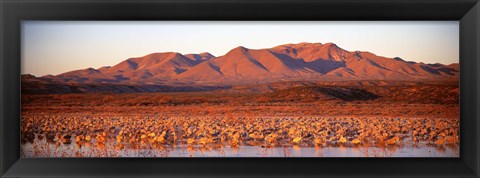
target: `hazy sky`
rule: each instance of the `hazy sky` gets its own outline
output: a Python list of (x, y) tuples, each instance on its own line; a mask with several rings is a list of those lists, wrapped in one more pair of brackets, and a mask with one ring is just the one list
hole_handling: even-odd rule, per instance
[(85, 21), (22, 21), (22, 72), (39, 76), (50, 74), (56, 75), (64, 72), (91, 67), (98, 68), (104, 66), (112, 66), (131, 57), (140, 57), (151, 53), (175, 51), (183, 54), (209, 52), (216, 56), (222, 56), (231, 49), (238, 46), (242, 46), (253, 49), (268, 48), (283, 44), (305, 42), (336, 43), (339, 47), (351, 51), (369, 51), (381, 56), (392, 57), (400, 57), (406, 60), (429, 63), (442, 63), (447, 64), (459, 62), (459, 21), (385, 22), (378, 21), (366, 22), (325, 22), (320, 21), (296, 22), (246, 22), (198, 21), (194, 22), (184, 21), (179, 22), (171, 21), (117, 22)]

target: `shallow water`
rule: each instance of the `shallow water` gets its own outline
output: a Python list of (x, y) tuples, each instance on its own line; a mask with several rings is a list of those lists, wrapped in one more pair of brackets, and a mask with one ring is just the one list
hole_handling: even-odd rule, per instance
[(279, 147), (245, 146), (232, 147), (222, 145), (200, 146), (178, 145), (173, 146), (167, 145), (155, 148), (142, 149), (125, 147), (121, 148), (116, 144), (94, 145), (89, 143), (80, 145), (74, 143), (70, 144), (54, 144), (48, 143), (44, 140), (37, 140), (33, 143), (26, 143), (21, 146), (21, 156), (24, 157), (459, 157), (459, 150), (457, 145), (449, 145), (437, 146), (425, 144), (421, 146), (398, 146), (376, 147), (364, 147), (360, 146), (356, 147), (337, 146), (317, 147), (283, 146)]

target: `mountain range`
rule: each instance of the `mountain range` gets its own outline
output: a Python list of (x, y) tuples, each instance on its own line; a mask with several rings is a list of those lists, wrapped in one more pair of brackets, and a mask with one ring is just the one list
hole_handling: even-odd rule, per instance
[(232, 49), (224, 55), (217, 57), (207, 52), (198, 54), (182, 54), (175, 52), (154, 53), (141, 57), (127, 59), (113, 66), (102, 67), (97, 69), (91, 68), (76, 70), (56, 75), (50, 75), (39, 77), (26, 77), (47, 82), (64, 83), (80, 83), (91, 84), (97, 83), (120, 84), (215, 84), (258, 83), (284, 81), (326, 81), (349, 80), (395, 80), (408, 81), (446, 79), (459, 80), (459, 64), (429, 64), (406, 61), (399, 57), (391, 58), (379, 56), (367, 51), (347, 51), (332, 43), (300, 43), (298, 44), (287, 44), (265, 49), (250, 49), (240, 46)]

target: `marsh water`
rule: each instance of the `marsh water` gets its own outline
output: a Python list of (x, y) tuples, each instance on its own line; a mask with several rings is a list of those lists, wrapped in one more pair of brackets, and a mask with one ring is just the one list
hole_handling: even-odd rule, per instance
[(148, 148), (134, 148), (112, 143), (97, 145), (90, 143), (78, 144), (74, 143), (70, 144), (56, 144), (48, 143), (44, 140), (37, 140), (32, 143), (26, 143), (21, 146), (21, 156), (24, 157), (459, 157), (459, 145), (443, 145), (441, 146), (425, 144), (419, 145), (401, 146), (395, 145), (382, 147), (350, 146), (335, 146), (309, 147), (293, 145), (287, 145), (274, 147), (256, 146), (242, 146), (232, 147), (224, 145), (208, 145), (204, 146), (198, 145), (194, 146), (190, 145), (172, 145), (159, 146)]

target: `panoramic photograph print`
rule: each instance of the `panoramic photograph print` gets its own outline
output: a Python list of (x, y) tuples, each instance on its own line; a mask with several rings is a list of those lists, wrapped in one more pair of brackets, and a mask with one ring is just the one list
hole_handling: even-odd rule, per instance
[(310, 21), (306, 22), (298, 21), (114, 21), (21, 21), (21, 85), (20, 156), (26, 158), (75, 157), (154, 157), (158, 158), (219, 157), (314, 157), (318, 158), (339, 157), (459, 157), (460, 141), (459, 92), (460, 67), (459, 62), (459, 21)]

